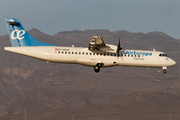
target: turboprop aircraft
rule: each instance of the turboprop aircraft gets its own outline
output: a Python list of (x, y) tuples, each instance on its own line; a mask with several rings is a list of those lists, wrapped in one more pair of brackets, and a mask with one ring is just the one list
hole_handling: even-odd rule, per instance
[(167, 68), (176, 64), (176, 62), (167, 56), (165, 53), (158, 51), (152, 50), (154, 51), (139, 50), (123, 49), (120, 45), (120, 38), (117, 46), (108, 44), (105, 44), (103, 40), (100, 36), (94, 36), (90, 38), (90, 40), (89, 44), (87, 48), (77, 47), (71, 46), (73, 47), (66, 47), (53, 45), (41, 42), (35, 39), (29, 34), (26, 32), (18, 19), (10, 18), (6, 18), (8, 19), (5, 19), (8, 30), (11, 43), (12, 47), (4, 47), (4, 50), (16, 53), (35, 58), (50, 62), (64, 63), (77, 64), (94, 67), (94, 72), (98, 73), (102, 67), (122, 66), (141, 67), (149, 67), (162, 68), (164, 75), (167, 71)]

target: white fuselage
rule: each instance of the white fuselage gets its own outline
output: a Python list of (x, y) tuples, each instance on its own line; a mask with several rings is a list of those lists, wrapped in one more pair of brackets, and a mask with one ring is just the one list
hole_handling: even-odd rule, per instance
[(160, 56), (160, 54), (164, 54), (163, 52), (157, 51), (153, 51), (133, 50), (129, 50), (127, 49), (119, 51), (119, 58), (117, 55), (115, 51), (110, 53), (106, 52), (98, 51), (99, 50), (91, 52), (93, 51), (88, 50), (88, 48), (75, 47), (71, 47), (51, 46), (32, 46), (30, 47), (7, 47), (3, 48), (7, 51), (8, 51), (28, 56), (47, 61), (52, 62), (64, 63), (79, 64), (93, 67), (98, 63), (103, 63), (103, 67), (117, 66), (117, 65), (121, 66), (125, 66), (154, 67), (167, 67), (172, 66), (177, 63), (176, 62), (170, 58), (166, 56)]

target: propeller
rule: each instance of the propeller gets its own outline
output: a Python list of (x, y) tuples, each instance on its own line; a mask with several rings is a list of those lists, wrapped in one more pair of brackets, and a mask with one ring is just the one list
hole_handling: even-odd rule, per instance
[(117, 53), (117, 57), (119, 57), (119, 51), (123, 49), (123, 48), (120, 47), (120, 37), (119, 40), (116, 53)]

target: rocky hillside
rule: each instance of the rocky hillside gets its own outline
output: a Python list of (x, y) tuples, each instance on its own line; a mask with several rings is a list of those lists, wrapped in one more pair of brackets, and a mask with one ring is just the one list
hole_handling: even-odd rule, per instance
[[(104, 117), (102, 116), (109, 116), (105, 118), (118, 119), (120, 116), (129, 119), (134, 118), (134, 116), (155, 116), (164, 118), (171, 114), (175, 117), (180, 110), (179, 103), (180, 79), (179, 70), (180, 65), (179, 63), (180, 57), (178, 56), (180, 52), (180, 41), (173, 38), (161, 32), (153, 32), (145, 34), (143, 33), (131, 33), (127, 31), (123, 31), (111, 32), (107, 30), (99, 30), (71, 31), (61, 32), (53, 35), (53, 36), (45, 34), (36, 29), (28, 31), (33, 37), (43, 42), (49, 43), (61, 46), (82, 46), (87, 47), (91, 36), (96, 35), (100, 35), (104, 39), (105, 43), (113, 44), (117, 45), (119, 37), (123, 48), (138, 49), (145, 49), (150, 50), (155, 49), (166, 53), (177, 62), (176, 66), (168, 68), (168, 72), (165, 76), (159, 68), (149, 68), (115, 67), (102, 69), (100, 73), (96, 74), (92, 68), (78, 65), (51, 63), (8, 52), (3, 50), (3, 47), (7, 46), (11, 46), (8, 35), (0, 37), (1, 44), (0, 45), (0, 76), (0, 116), (5, 120), (11, 118), (21, 120), (24, 116), (24, 111), (26, 107), (28, 114), (28, 118), (45, 120), (49, 117), (56, 116), (54, 120), (59, 116), (58, 112), (64, 113), (58, 117), (68, 119), (74, 117), (80, 119), (99, 119)], [(126, 117), (131, 115), (131, 118)]]

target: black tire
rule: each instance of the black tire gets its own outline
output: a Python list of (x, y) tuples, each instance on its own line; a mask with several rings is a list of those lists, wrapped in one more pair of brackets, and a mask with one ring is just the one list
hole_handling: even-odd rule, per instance
[(165, 75), (167, 72), (167, 70), (164, 69), (163, 72)]
[(97, 74), (100, 70), (101, 69), (97, 66), (96, 67), (95, 65), (94, 70)]

